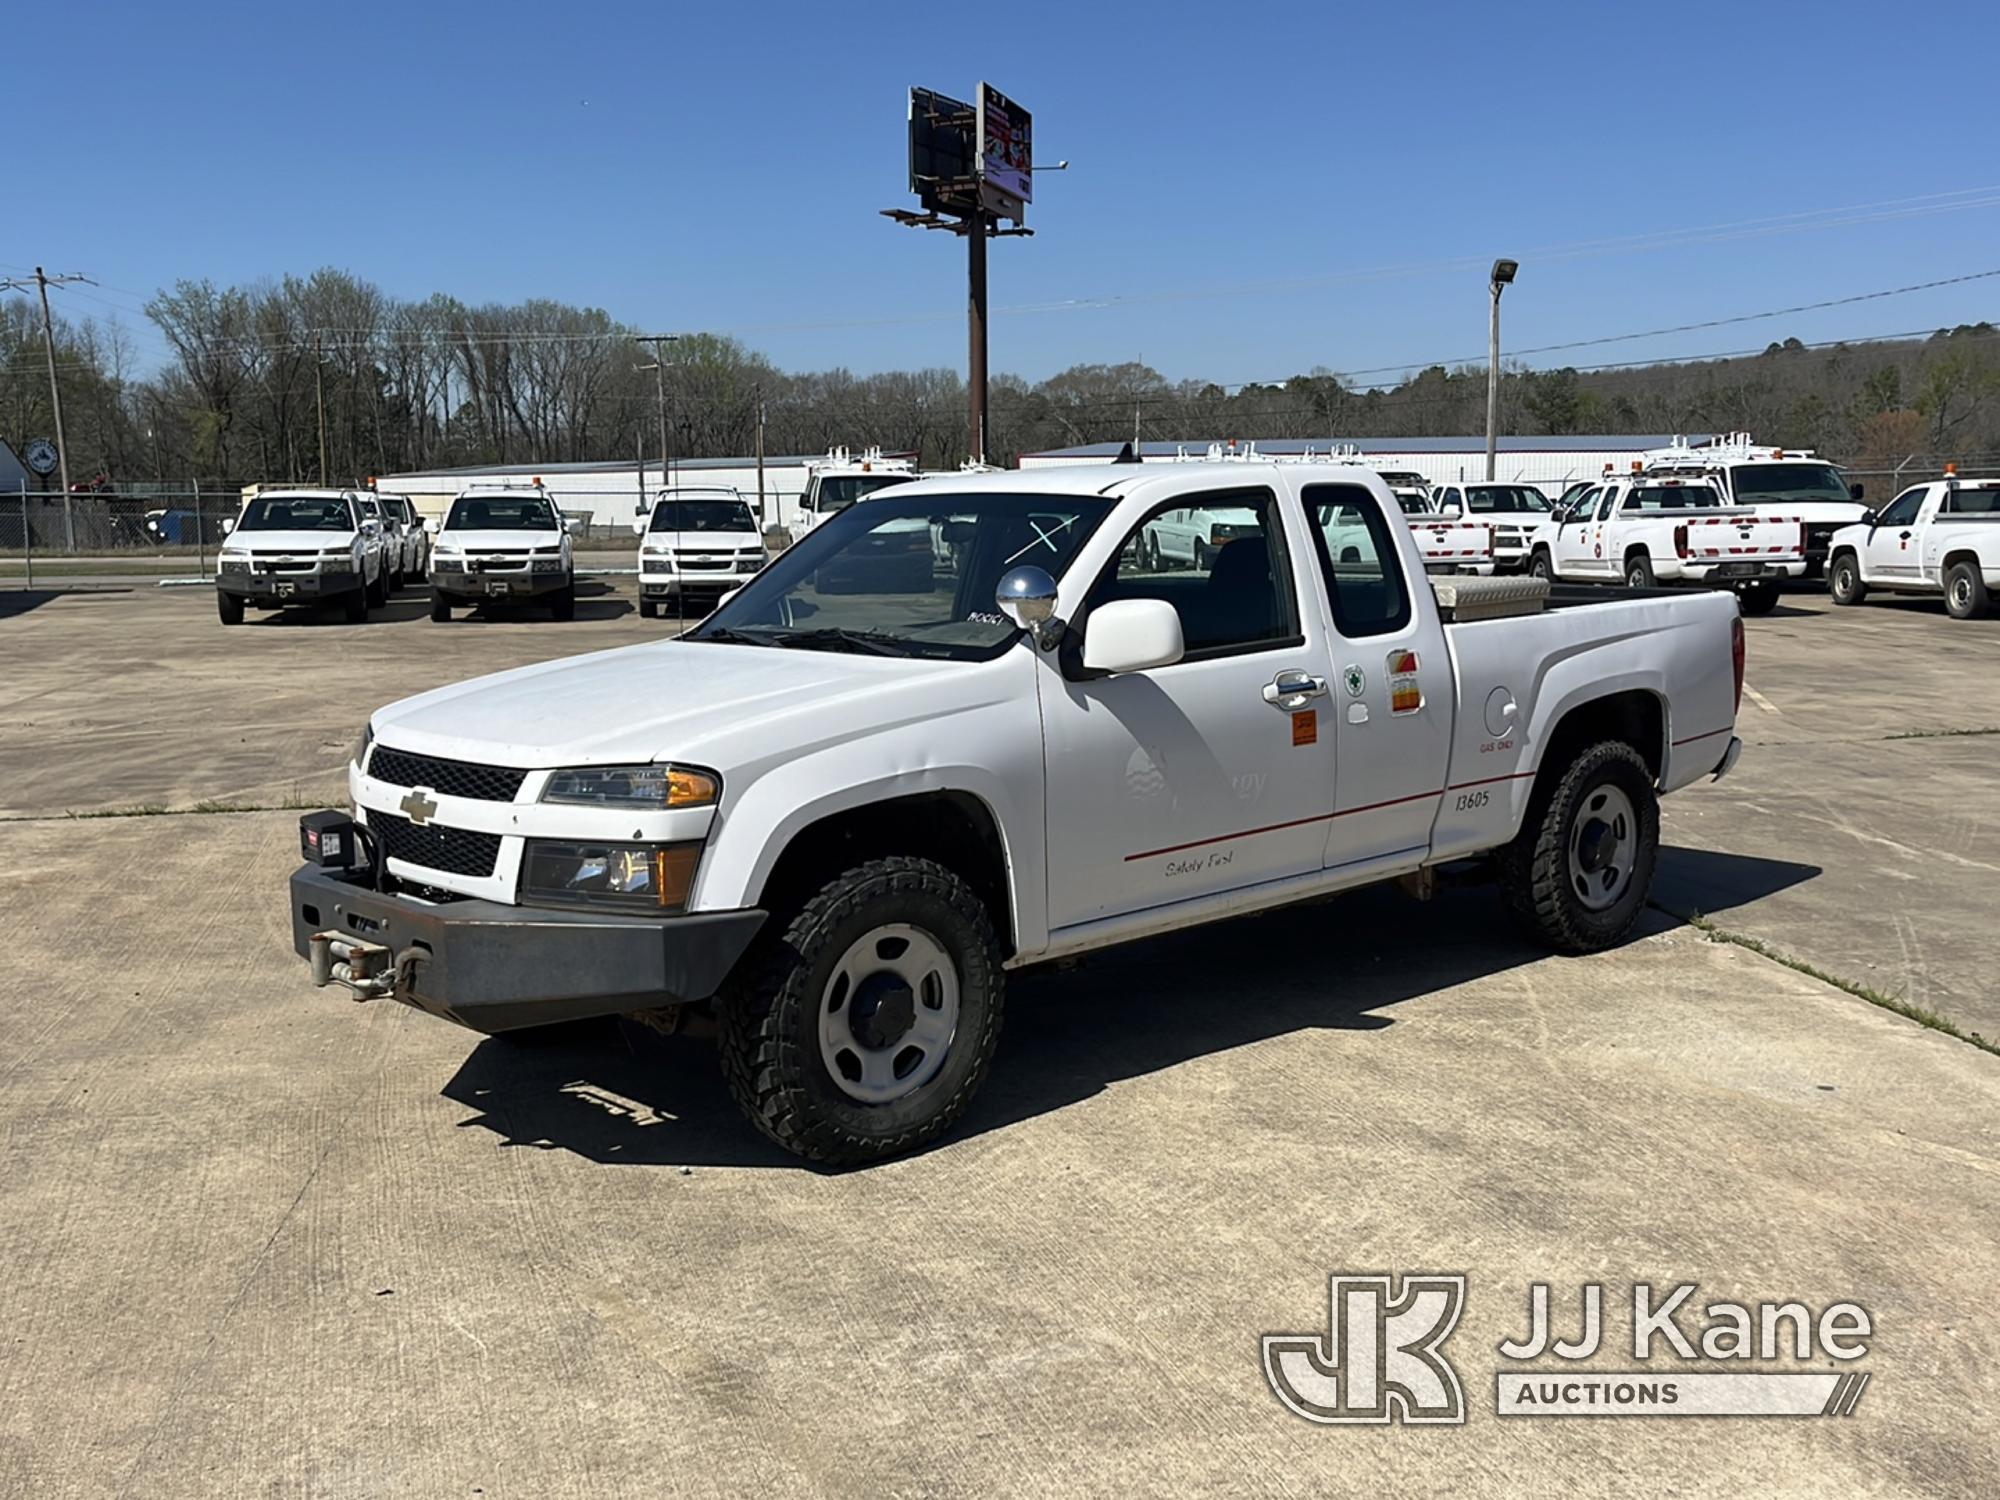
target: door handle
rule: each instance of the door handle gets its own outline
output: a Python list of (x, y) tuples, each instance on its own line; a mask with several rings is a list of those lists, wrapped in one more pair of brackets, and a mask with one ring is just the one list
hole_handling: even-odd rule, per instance
[(1261, 691), (1264, 701), (1287, 712), (1296, 710), (1312, 699), (1327, 695), (1328, 685), (1325, 679), (1302, 671), (1280, 671)]
[(1899, 539), (1906, 541), (1910, 539), (1912, 535), (1912, 531), (1906, 530), (1899, 533)]

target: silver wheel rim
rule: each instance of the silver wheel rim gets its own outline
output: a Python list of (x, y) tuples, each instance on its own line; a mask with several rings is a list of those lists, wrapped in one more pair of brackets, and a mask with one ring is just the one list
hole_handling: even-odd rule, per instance
[(1953, 579), (1951, 590), (1951, 603), (1962, 611), (1970, 606), (1972, 592), (1969, 580), (1962, 574)]
[(920, 1089), (939, 1073), (950, 1051), (959, 1019), (960, 991), (955, 965), (941, 943), (926, 931), (908, 924), (885, 924), (872, 929), (850, 945), (834, 968), (821, 997), (818, 1026), (821, 1057), (831, 1080), (848, 1096), (869, 1105), (893, 1104)]
[(1631, 881), (1639, 844), (1639, 822), (1633, 802), (1620, 788), (1603, 783), (1585, 794), (1573, 819), (1568, 842), (1568, 877), (1572, 892), (1586, 909), (1598, 912), (1609, 908), (1621, 898)]

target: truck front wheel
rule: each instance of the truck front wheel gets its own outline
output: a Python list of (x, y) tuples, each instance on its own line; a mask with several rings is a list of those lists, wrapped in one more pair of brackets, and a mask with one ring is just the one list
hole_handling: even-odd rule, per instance
[(1845, 551), (1833, 560), (1829, 574), (1829, 592), (1834, 604), (1843, 606), (1858, 605), (1865, 600), (1868, 590), (1862, 579), (1855, 554)]
[(1947, 610), (1951, 617), (1960, 620), (1979, 618), (1987, 613), (1989, 606), (1989, 594), (1977, 563), (1963, 560), (1953, 564), (1945, 574), (1945, 598)]
[(1554, 584), (1555, 576), (1550, 552), (1544, 548), (1537, 548), (1531, 556), (1528, 567), (1529, 576)]
[(217, 605), (220, 622), (225, 626), (233, 626), (243, 622), (245, 611), (243, 598), (217, 590)]
[(840, 874), (797, 910), (779, 933), (762, 939), (723, 993), (719, 1017), (719, 1049), (730, 1089), (751, 1121), (776, 1143), (803, 1158), (838, 1166), (859, 1165), (909, 1151), (937, 1137), (960, 1117), (990, 1066), (1001, 1027), (1004, 987), (998, 941), (984, 904), (960, 876), (930, 860), (893, 856), (861, 864)]
[(1628, 936), (1649, 894), (1657, 861), (1660, 816), (1652, 776), (1636, 749), (1620, 741), (1604, 741), (1582, 750), (1561, 774), (1550, 794), (1537, 793), (1523, 828), (1499, 856), (1502, 887), (1510, 907), (1527, 928), (1562, 953), (1587, 953), (1613, 946)]
[(430, 602), (430, 619), (438, 624), (451, 621), (451, 603), (448, 597), (440, 591), (433, 589)]
[(366, 621), (371, 603), (372, 589), (364, 583), (362, 587), (348, 593), (343, 600), (344, 617), (348, 623), (362, 623)]

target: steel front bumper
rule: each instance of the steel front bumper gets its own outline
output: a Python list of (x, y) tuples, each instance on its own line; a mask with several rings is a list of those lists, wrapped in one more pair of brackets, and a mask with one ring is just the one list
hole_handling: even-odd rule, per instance
[(217, 574), (217, 588), (221, 593), (253, 601), (280, 603), (295, 600), (313, 600), (347, 595), (363, 587), (363, 575), (350, 571), (285, 574), (259, 574), (233, 572)]
[(433, 568), (429, 581), (440, 593), (470, 602), (480, 599), (527, 599), (560, 592), (570, 586), (571, 578), (567, 573), (526, 573), (518, 572), (476, 573)]
[(715, 993), (764, 923), (767, 913), (752, 909), (659, 918), (593, 911), (513, 906), (469, 899), (436, 904), (381, 893), (315, 865), (304, 865), (290, 879), (290, 906), (295, 952), (311, 961), (318, 937), (324, 964), (328, 936), (386, 950), (380, 969), (389, 977), (383, 994), (485, 1034), (707, 999)]

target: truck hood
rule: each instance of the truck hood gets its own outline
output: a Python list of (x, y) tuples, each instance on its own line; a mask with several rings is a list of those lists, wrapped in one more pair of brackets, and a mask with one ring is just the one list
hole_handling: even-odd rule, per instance
[(534, 548), (560, 549), (564, 533), (551, 531), (476, 530), (451, 530), (439, 533), (434, 540), (436, 546), (442, 548), (457, 548), (474, 551), (491, 550), (518, 550)]
[[(736, 758), (725, 742), (741, 740), (766, 752), (774, 741), (802, 746), (864, 725), (880, 730), (902, 719), (933, 718), (939, 711), (935, 688), (941, 678), (965, 675), (966, 663), (852, 655), (826, 651), (666, 641), (552, 661), (459, 683), (392, 704), (372, 716), (379, 741), (400, 749), (457, 760), (531, 768), (681, 759), (724, 768)], [(781, 721), (799, 721), (796, 728), (778, 729)]]
[(222, 551), (228, 553), (251, 551), (259, 553), (315, 554), (322, 550), (351, 550), (356, 540), (356, 534), (351, 532), (295, 530), (239, 530), (232, 533), (223, 546)]

